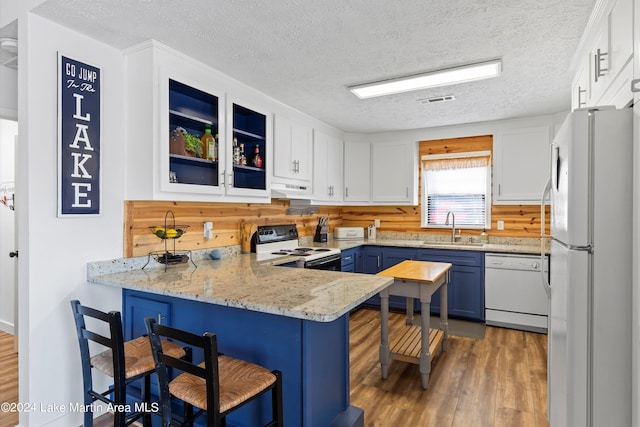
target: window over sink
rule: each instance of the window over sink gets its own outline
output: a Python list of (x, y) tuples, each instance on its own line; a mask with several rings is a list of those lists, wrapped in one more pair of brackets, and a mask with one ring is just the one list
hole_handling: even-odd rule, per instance
[(421, 202), (422, 227), (429, 228), (449, 228), (445, 225), (448, 213), (452, 212), (455, 216), (456, 227), (483, 229), (489, 229), (491, 222), (490, 214), (491, 210), (491, 151), (478, 151), (466, 153), (427, 155), (421, 156), (422, 196)]

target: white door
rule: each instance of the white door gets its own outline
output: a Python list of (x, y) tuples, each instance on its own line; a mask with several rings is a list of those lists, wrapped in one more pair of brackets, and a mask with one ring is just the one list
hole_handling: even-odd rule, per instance
[(15, 157), (18, 125), (15, 121), (0, 119), (0, 270), (3, 274), (0, 274), (0, 330), (13, 335), (17, 335), (17, 257), (9, 255), (17, 253), (16, 244), (16, 215), (13, 209), (14, 205), (15, 183)]

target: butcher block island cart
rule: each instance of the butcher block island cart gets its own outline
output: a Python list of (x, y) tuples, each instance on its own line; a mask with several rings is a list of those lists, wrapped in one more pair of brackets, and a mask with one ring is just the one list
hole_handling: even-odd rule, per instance
[[(381, 342), (379, 355), (382, 373), (382, 378), (387, 378), (389, 359), (395, 359), (407, 362), (419, 364), (419, 370), (423, 389), (427, 389), (432, 358), (440, 345), (445, 351), (448, 331), (447, 294), (447, 285), (449, 281), (449, 271), (452, 265), (448, 263), (406, 260), (378, 273), (378, 276), (393, 277), (394, 281), (392, 285), (383, 289), (380, 293), (381, 301)], [(401, 331), (395, 331), (395, 337), (389, 345), (388, 311), (389, 312), (389, 295), (399, 295), (407, 298), (407, 326)], [(430, 315), (423, 315), (430, 313), (431, 296), (440, 288), (440, 329), (430, 329)], [(413, 326), (413, 298), (419, 299), (421, 306), (421, 326)]]
[[(312, 427), (343, 426), (364, 426), (363, 410), (350, 405), (349, 364), (349, 311), (390, 285), (394, 278), (388, 277), (276, 266), (287, 256), (261, 263), (251, 254), (225, 256), (220, 260), (198, 259), (206, 256), (194, 252), (194, 262), (171, 266), (165, 271), (165, 265), (151, 264), (142, 269), (148, 257), (105, 261), (88, 264), (88, 279), (90, 283), (123, 288), (123, 313), (126, 339), (145, 334), (144, 318), (151, 315), (161, 323), (196, 333), (211, 332), (217, 334), (220, 353), (237, 357), (283, 373), (283, 395), (284, 425)], [(266, 425), (270, 411), (270, 400), (266, 396), (227, 416), (227, 424), (234, 426)]]

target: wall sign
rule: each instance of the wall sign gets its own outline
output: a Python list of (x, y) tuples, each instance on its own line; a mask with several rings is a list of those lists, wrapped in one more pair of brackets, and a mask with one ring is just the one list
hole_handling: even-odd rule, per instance
[(101, 69), (70, 58), (58, 53), (58, 216), (79, 215), (100, 215), (101, 186)]

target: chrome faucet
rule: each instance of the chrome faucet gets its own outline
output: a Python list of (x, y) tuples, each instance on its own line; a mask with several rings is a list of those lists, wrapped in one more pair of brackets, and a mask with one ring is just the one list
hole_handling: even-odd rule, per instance
[(450, 210), (447, 214), (446, 218), (445, 225), (449, 225), (449, 218), (451, 215), (452, 219), (452, 231), (451, 242), (454, 243), (455, 243), (456, 239), (455, 235), (456, 231), (455, 226), (455, 214), (451, 211)]

